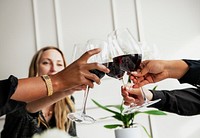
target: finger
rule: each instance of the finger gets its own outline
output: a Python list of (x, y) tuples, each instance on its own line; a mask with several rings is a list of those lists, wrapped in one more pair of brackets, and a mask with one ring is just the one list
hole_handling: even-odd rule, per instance
[(140, 77), (146, 75), (148, 72), (149, 74), (149, 69), (146, 67), (144, 68), (139, 71), (130, 72), (132, 73), (130, 74), (136, 77)]
[(130, 78), (133, 83), (137, 83), (138, 82), (137, 77), (131, 76), (130, 77)]
[(148, 81), (148, 83), (152, 83), (156, 81), (153, 79), (153, 76), (146, 76), (146, 81)]
[(92, 82), (94, 82), (98, 84), (100, 84), (100, 78), (96, 75), (95, 74), (90, 72), (91, 71), (85, 70), (87, 71), (83, 72), (83, 76), (87, 79), (87, 84), (88, 82), (90, 86), (91, 85), (90, 82), (94, 83)]
[(138, 77), (136, 78), (138, 83), (139, 83), (145, 80), (147, 78), (143, 77)]
[(124, 105), (129, 106), (131, 103), (124, 101)]
[(88, 86), (90, 87), (88, 88), (93, 88), (94, 86), (93, 81), (89, 79), (85, 79), (85, 80), (84, 84)]
[(87, 63), (88, 59), (92, 56), (99, 53), (101, 50), (100, 48), (97, 48), (90, 50), (84, 53), (78, 60), (79, 61), (86, 63)]
[(87, 86), (85, 85), (81, 85), (81, 89), (86, 89)]
[[(125, 97), (129, 95), (129, 94), (125, 89), (121, 88), (121, 93), (123, 97)], [(122, 87), (123, 87), (123, 86), (122, 85)]]
[(90, 70), (97, 70), (101, 71), (105, 73), (108, 73), (110, 70), (105, 67), (104, 65), (96, 63), (89, 63), (84, 66), (85, 71), (83, 71), (83, 74), (86, 78), (95, 82), (98, 84), (100, 84), (100, 78), (95, 74), (89, 71)]
[(135, 99), (131, 97), (124, 97), (124, 101), (127, 103), (134, 103), (135, 101)]
[(147, 61), (143, 61), (141, 64), (142, 66), (140, 70), (140, 74), (143, 76), (147, 74), (148, 72), (149, 74), (149, 67), (147, 65), (149, 62), (149, 60), (145, 60)]
[(141, 87), (147, 84), (149, 84), (149, 82), (145, 80), (143, 81), (139, 82), (141, 83), (137, 83), (132, 87), (137, 88)]
[(131, 76), (130, 78), (133, 82), (134, 84), (141, 83), (143, 80), (144, 82), (144, 77), (137, 77)]
[(89, 63), (85, 66), (87, 66), (86, 69), (89, 70), (95, 70), (96, 69), (105, 73), (109, 73), (110, 70), (105, 66), (101, 64), (97, 63)]

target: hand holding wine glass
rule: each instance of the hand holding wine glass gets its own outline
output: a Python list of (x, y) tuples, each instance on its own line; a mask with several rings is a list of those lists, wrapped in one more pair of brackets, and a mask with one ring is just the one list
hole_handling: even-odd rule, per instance
[[(120, 69), (127, 72), (129, 74), (133, 71), (135, 71), (140, 68), (140, 64), (142, 59), (142, 52), (141, 48), (138, 43), (134, 38), (129, 30), (127, 28), (125, 29), (119, 29), (112, 32), (108, 37), (109, 44), (114, 47), (115, 51), (114, 49), (113, 55), (115, 55), (113, 59), (113, 62), (119, 65)], [(148, 106), (157, 102), (159, 101), (149, 101), (147, 98), (141, 86), (140, 88), (144, 99), (144, 103), (141, 105), (140, 106), (134, 103), (132, 103), (129, 107), (124, 110), (124, 114), (128, 114), (134, 112), (140, 108), (146, 106)], [(129, 87), (128, 85), (127, 89), (131, 89), (130, 85)]]
[[(93, 56), (88, 60), (89, 63), (93, 63), (96, 62), (98, 64), (102, 64), (108, 62), (107, 59), (108, 59), (107, 52), (107, 43), (105, 41), (94, 39), (90, 39), (92, 40), (88, 40), (86, 44), (81, 44), (75, 45), (74, 54), (74, 59), (78, 58), (76, 57), (78, 56), (85, 52), (90, 50), (93, 49), (97, 48), (101, 48), (101, 52), (100, 53)], [(68, 118), (73, 121), (80, 123), (94, 123), (95, 121), (96, 120), (92, 117), (86, 114), (86, 105), (88, 97), (89, 91), (89, 87), (88, 85), (84, 93), (83, 105), (82, 106), (81, 112), (76, 112), (68, 114)], [(95, 74), (96, 75), (100, 78), (103, 78), (105, 74), (105, 73), (99, 70), (90, 70), (90, 72)]]
[(139, 44), (142, 48), (143, 58), (144, 56), (143, 60), (140, 65), (141, 69), (136, 72), (132, 72), (130, 77), (133, 82), (135, 83), (134, 87), (136, 88), (150, 83), (154, 83), (167, 78), (166, 76), (167, 74), (168, 73), (163, 71), (164, 69), (162, 65), (163, 64), (159, 58), (159, 54), (155, 44), (149, 44), (145, 42), (143, 42)]

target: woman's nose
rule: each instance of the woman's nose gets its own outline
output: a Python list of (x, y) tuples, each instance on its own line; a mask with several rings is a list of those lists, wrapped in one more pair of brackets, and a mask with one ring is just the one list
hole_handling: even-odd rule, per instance
[(56, 65), (52, 64), (51, 68), (51, 72), (57, 72), (58, 69)]

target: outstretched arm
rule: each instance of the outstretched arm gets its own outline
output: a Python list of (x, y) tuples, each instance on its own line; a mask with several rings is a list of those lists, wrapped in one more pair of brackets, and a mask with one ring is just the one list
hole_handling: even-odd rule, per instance
[(141, 69), (136, 72), (132, 72), (131, 75), (131, 79), (135, 84), (134, 88), (135, 87), (139, 87), (142, 86), (146, 84), (153, 83), (163, 80), (167, 78), (172, 78), (179, 79), (188, 71), (189, 67), (187, 63), (182, 60), (146, 60), (141, 63)]
[[(53, 89), (54, 93), (57, 92), (68, 90), (75, 88), (82, 85), (88, 85), (92, 88), (94, 86), (93, 82), (95, 82), (100, 85), (100, 78), (94, 74), (89, 71), (95, 69), (108, 73), (110, 71), (105, 66), (97, 63), (92, 63), (88, 64), (87, 61), (90, 57), (98, 53), (102, 50), (98, 49), (94, 49), (89, 51), (88, 51), (84, 54), (77, 60), (68, 66), (63, 70), (55, 75), (49, 76), (52, 82)], [(24, 101), (28, 102), (47, 96), (47, 91), (46, 86), (42, 78), (40, 77), (35, 77), (31, 78), (19, 79), (18, 84), (18, 85), (15, 92), (12, 96), (11, 98), (15, 100)]]
[(40, 111), (38, 110), (42, 110), (42, 109), (51, 105), (66, 97), (67, 96), (71, 95), (71, 94), (75, 92), (73, 91), (79, 91), (85, 88), (80, 87), (77, 87), (77, 88), (61, 92), (56, 93), (50, 96), (47, 96), (43, 98), (27, 103), (26, 108), (27, 111), (31, 113), (34, 113)]
[[(145, 90), (145, 94), (146, 94), (148, 99), (151, 100), (161, 99), (162, 100), (158, 102), (150, 106), (153, 107), (154, 107), (164, 111), (175, 113), (181, 115), (196, 115), (200, 114), (200, 107), (199, 109), (200, 103), (200, 90), (195, 88), (189, 88), (185, 89), (181, 89), (175, 90), (168, 91), (170, 90)], [(142, 95), (139, 88), (134, 88), (132, 89), (122, 89), (122, 95), (124, 99), (124, 103), (125, 105), (129, 105), (132, 103), (134, 103), (140, 105), (144, 102)]]

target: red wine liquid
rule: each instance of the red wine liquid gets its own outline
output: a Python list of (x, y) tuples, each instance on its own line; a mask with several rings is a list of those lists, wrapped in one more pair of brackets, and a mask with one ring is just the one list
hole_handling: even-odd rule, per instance
[(99, 70), (95, 69), (94, 70), (90, 70), (90, 72), (98, 76), (100, 79), (104, 77), (105, 75), (105, 73)]
[(114, 62), (110, 62), (108, 63), (104, 63), (104, 64), (108, 69), (109, 67), (110, 72), (105, 74), (107, 75), (114, 78), (119, 79), (121, 79), (123, 76), (125, 72), (126, 71), (121, 70), (118, 63), (116, 65)]
[(142, 54), (129, 54), (127, 55), (123, 55), (113, 58), (113, 62), (116, 64), (118, 64), (121, 70), (129, 72), (134, 71), (138, 69), (140, 65), (142, 57)]

